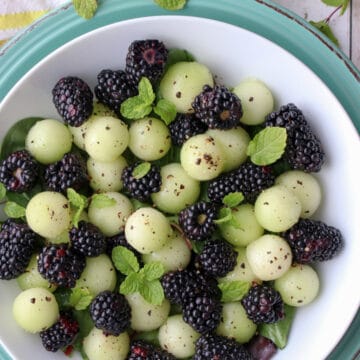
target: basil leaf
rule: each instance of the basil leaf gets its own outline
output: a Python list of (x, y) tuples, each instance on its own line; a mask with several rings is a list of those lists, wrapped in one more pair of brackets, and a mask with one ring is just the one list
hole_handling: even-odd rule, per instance
[(86, 19), (89, 19), (93, 17), (97, 9), (98, 5), (96, 0), (72, 0), (73, 5), (75, 10), (78, 14), (80, 16)]
[(152, 281), (145, 281), (143, 285), (139, 290), (140, 293), (146, 301), (154, 305), (161, 305), (164, 299), (165, 298), (163, 289), (161, 284), (159, 280), (154, 280)]
[(154, 0), (155, 3), (164, 9), (173, 11), (183, 9), (186, 4), (186, 1), (188, 0)]
[(171, 102), (167, 100), (163, 99), (160, 99), (157, 103), (153, 110), (156, 114), (160, 116), (160, 118), (164, 121), (166, 125), (168, 125), (175, 119), (177, 112), (175, 105)]
[(130, 274), (135, 272), (135, 273), (139, 271), (139, 265), (138, 261), (136, 257), (132, 251), (123, 246), (117, 246), (113, 248), (112, 253), (112, 260), (117, 270), (118, 270), (125, 275), (130, 275)]
[(26, 209), (20, 205), (19, 205), (16, 203), (11, 201), (7, 201), (9, 202), (6, 202), (4, 207), (4, 211), (7, 216), (11, 218), (18, 218), (25, 217)]
[(116, 200), (112, 198), (105, 194), (94, 194), (91, 198), (91, 206), (95, 207), (96, 208), (103, 208), (112, 206), (116, 204)]
[(221, 299), (222, 302), (229, 302), (238, 301), (242, 299), (245, 294), (249, 291), (250, 287), (251, 286), (249, 282), (241, 281), (229, 281), (231, 282), (227, 282), (219, 283), (218, 286), (220, 289), (222, 294)]

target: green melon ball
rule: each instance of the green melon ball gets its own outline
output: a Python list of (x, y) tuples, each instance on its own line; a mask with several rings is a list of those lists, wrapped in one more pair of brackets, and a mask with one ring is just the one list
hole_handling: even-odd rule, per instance
[(130, 136), (129, 145), (130, 150), (139, 158), (146, 161), (152, 161), (160, 159), (167, 154), (171, 146), (171, 138), (169, 130), (163, 121), (151, 117), (147, 117), (140, 120), (132, 121), (129, 131)]
[(119, 336), (107, 335), (101, 330), (94, 327), (87, 336), (83, 339), (83, 349), (86, 355), (89, 360), (123, 360), (127, 359), (127, 356), (130, 349), (130, 339), (127, 332), (122, 332)]
[(193, 112), (192, 103), (197, 95), (201, 93), (204, 85), (208, 85), (212, 87), (214, 84), (213, 77), (209, 69), (204, 65), (197, 62), (179, 62), (169, 67), (161, 80), (159, 89), (162, 97), (175, 105), (178, 112), (183, 113)]
[(260, 124), (265, 121), (265, 116), (272, 112), (274, 107), (274, 99), (272, 94), (269, 88), (262, 81), (255, 79), (247, 79), (243, 81), (233, 89), (233, 92), (240, 98), (243, 110), (243, 115), (240, 121), (247, 125), (256, 125)]
[(63, 156), (71, 150), (72, 142), (72, 137), (70, 132), (66, 126), (60, 121), (52, 119), (47, 119), (36, 122), (30, 129), (25, 140), (25, 147), (37, 161), (43, 164), (49, 164), (61, 160)]
[(33, 231), (46, 238), (55, 238), (69, 228), (71, 219), (70, 214), (70, 206), (66, 197), (59, 192), (44, 191), (33, 196), (28, 203), (26, 207), (26, 217), (28, 225)]
[(298, 307), (306, 305), (310, 303), (315, 299), (319, 292), (320, 283), (319, 278), (315, 270), (311, 266), (302, 264), (296, 264), (291, 267), (283, 276), (275, 280), (274, 287), (280, 294), (284, 302), (288, 305)]
[(160, 191), (152, 194), (151, 198), (154, 204), (161, 210), (168, 213), (175, 214), (179, 212), (186, 207), (194, 203), (198, 198), (200, 194), (200, 182), (190, 177), (179, 163), (171, 163), (164, 166), (160, 169), (161, 178), (162, 182)]
[(223, 147), (220, 142), (216, 140), (212, 137), (206, 134), (199, 134), (188, 139), (181, 148), (180, 157), (181, 164), (188, 175), (197, 180), (204, 181), (213, 179), (219, 175), (224, 170), (225, 162), (225, 156)]
[(250, 137), (246, 131), (240, 127), (235, 128), (227, 130), (209, 129), (206, 133), (222, 144), (225, 158), (224, 171), (225, 172), (233, 170), (237, 168), (246, 160), (247, 156), (247, 147), (250, 141)]
[(257, 327), (248, 317), (241, 303), (239, 302), (232, 302), (223, 304), (220, 323), (216, 330), (216, 334), (235, 339), (240, 343), (246, 343), (252, 338), (256, 331)]
[(96, 160), (107, 162), (113, 161), (121, 155), (127, 147), (129, 142), (129, 132), (126, 124), (119, 119), (108, 116), (109, 117), (98, 117), (93, 120), (86, 132), (85, 141), (85, 149), (89, 156)]
[(15, 299), (13, 305), (13, 316), (18, 325), (26, 331), (33, 333), (36, 333), (44, 330), (50, 327), (58, 320), (59, 314), (59, 307), (54, 295), (48, 290), (44, 288), (30, 288), (20, 293)]
[(72, 135), (73, 141), (74, 144), (80, 148), (80, 149), (85, 150), (85, 140), (87, 132), (92, 123), (94, 119), (99, 118), (101, 117), (92, 115), (80, 126), (78, 127), (73, 127), (68, 125), (69, 130)]

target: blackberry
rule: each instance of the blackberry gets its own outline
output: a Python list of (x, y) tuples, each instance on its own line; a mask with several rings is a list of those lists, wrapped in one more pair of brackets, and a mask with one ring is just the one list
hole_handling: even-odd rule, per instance
[(73, 226), (69, 232), (69, 236), (70, 240), (73, 250), (85, 256), (92, 257), (98, 256), (105, 251), (106, 242), (105, 237), (101, 232), (95, 225), (85, 221), (80, 221), (77, 227)]
[(272, 186), (275, 181), (275, 177), (269, 167), (256, 165), (249, 161), (244, 163), (238, 168), (230, 172), (226, 173), (211, 181), (210, 181), (207, 192), (208, 196), (211, 201), (219, 203), (222, 201), (223, 197), (232, 192), (240, 192), (244, 195), (246, 202), (254, 203), (261, 191)]
[(60, 286), (71, 288), (75, 286), (77, 280), (80, 276), (85, 267), (85, 258), (84, 256), (73, 251), (68, 244), (51, 244), (44, 247), (40, 253), (38, 259), (38, 270), (41, 275), (51, 283)]
[(79, 326), (78, 322), (74, 319), (70, 313), (61, 312), (59, 319), (56, 323), (46, 330), (40, 332), (40, 336), (43, 345), (47, 351), (55, 352), (70, 345), (71, 345), (79, 331)]
[(7, 280), (13, 279), (23, 273), (30, 261), (32, 254), (35, 249), (37, 238), (36, 234), (30, 229), (26, 223), (21, 222), (17, 222), (12, 219), (7, 219), (3, 224), (0, 233), (0, 279)]
[(146, 202), (149, 198), (151, 194), (159, 191), (161, 187), (161, 177), (159, 168), (155, 165), (151, 163), (150, 169), (144, 176), (138, 177), (135, 173), (136, 168), (142, 163), (137, 161), (136, 163), (128, 166), (123, 170), (121, 177), (124, 187), (130, 194), (134, 198), (140, 201)]
[(103, 69), (97, 76), (98, 83), (95, 87), (94, 91), (97, 98), (100, 102), (106, 105), (117, 113), (117, 115), (120, 115), (120, 107), (123, 102), (129, 98), (137, 95), (137, 90), (134, 86), (129, 84), (127, 78), (125, 71), (119, 70), (115, 71), (107, 69)]
[(269, 339), (263, 336), (259, 335), (255, 335), (250, 341), (250, 342), (246, 344), (246, 347), (250, 354), (252, 355), (255, 360), (269, 360), (273, 358), (277, 351), (277, 348), (275, 344)]
[(211, 297), (207, 294), (204, 294), (193, 297), (188, 298), (185, 302), (182, 307), (183, 313), (183, 320), (187, 323), (195, 330), (200, 334), (204, 334), (212, 331), (216, 329), (220, 322), (221, 314), (222, 310), (222, 306), (219, 300)]
[(239, 125), (239, 121), (243, 114), (240, 99), (233, 93), (223, 86), (217, 85), (212, 89), (209, 85), (205, 85), (202, 92), (197, 96), (196, 96), (192, 105), (195, 112), (195, 116), (204, 123), (211, 129), (228, 129), (233, 128)]
[(204, 133), (208, 129), (207, 125), (197, 119), (194, 114), (182, 114), (178, 113), (174, 121), (169, 124), (169, 129), (171, 137), (172, 143), (177, 146), (181, 146), (185, 141), (194, 136), (200, 134)]
[(119, 246), (123, 246), (132, 251), (137, 258), (139, 264), (142, 264), (142, 258), (141, 254), (130, 245), (126, 240), (124, 232), (122, 232), (118, 234), (111, 237), (106, 238), (106, 252), (111, 259), (112, 255), (112, 251), (114, 247)]
[(274, 323), (284, 318), (284, 304), (279, 293), (273, 288), (269, 286), (265, 285), (257, 285), (252, 286), (246, 295), (242, 298), (241, 302), (246, 312), (248, 318), (256, 324), (267, 323)]
[(137, 340), (131, 344), (130, 353), (127, 360), (175, 360), (176, 358), (171, 354), (167, 352), (167, 351), (141, 340)]
[(75, 190), (79, 190), (88, 184), (88, 176), (86, 172), (86, 166), (81, 157), (73, 153), (65, 154), (61, 160), (55, 163), (49, 165), (45, 168), (44, 177), (45, 183), (48, 189), (54, 191), (65, 193), (68, 188), (72, 188)]
[(180, 212), (178, 217), (179, 225), (184, 233), (186, 237), (192, 240), (197, 241), (205, 240), (211, 237), (215, 230), (216, 226), (214, 222), (216, 218), (217, 214), (217, 206), (209, 202), (201, 201), (187, 207)]
[(57, 82), (52, 91), (54, 105), (66, 124), (76, 127), (81, 126), (91, 115), (93, 108), (93, 95), (89, 86), (81, 79), (77, 77), (69, 76), (62, 78)]
[(0, 182), (4, 184), (5, 188), (9, 191), (18, 192), (24, 192), (32, 189), (37, 179), (38, 175), (39, 168), (37, 163), (27, 150), (19, 150), (12, 153), (5, 159), (1, 162), (0, 167)]
[(130, 325), (131, 313), (131, 309), (125, 297), (121, 294), (108, 291), (103, 291), (96, 296), (92, 301), (90, 305), (90, 314), (95, 326), (99, 329), (103, 330), (104, 333), (111, 335), (117, 336), (126, 330)]
[(158, 40), (141, 40), (135, 41), (130, 44), (126, 58), (126, 63), (125, 70), (129, 83), (136, 87), (143, 76), (146, 77), (154, 85), (160, 78), (163, 74), (168, 55), (168, 51), (163, 43)]
[(223, 277), (229, 272), (233, 270), (236, 264), (237, 258), (237, 253), (230, 244), (225, 241), (218, 239), (214, 239), (206, 242), (205, 246), (197, 258), (197, 261), (204, 272), (214, 277)]
[(232, 339), (222, 336), (210, 334), (206, 334), (201, 336), (196, 342), (195, 347), (195, 354), (192, 360), (251, 360), (252, 356), (248, 352), (243, 345)]
[(343, 239), (340, 231), (339, 230), (320, 221), (308, 219), (301, 219), (291, 228), (282, 234), (285, 239), (286, 239), (290, 246), (293, 254), (294, 261), (300, 263), (304, 264), (312, 262), (330, 260), (338, 253), (343, 246)]

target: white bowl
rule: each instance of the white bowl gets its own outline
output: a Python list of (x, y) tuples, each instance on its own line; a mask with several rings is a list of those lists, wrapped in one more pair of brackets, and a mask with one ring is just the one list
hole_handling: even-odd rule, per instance
[[(167, 46), (186, 49), (195, 55), (196, 59), (208, 66), (221, 82), (233, 87), (246, 77), (256, 77), (268, 84), (276, 97), (277, 105), (293, 102), (301, 109), (321, 139), (327, 155), (326, 164), (318, 175), (322, 185), (324, 197), (321, 208), (315, 217), (340, 229), (345, 239), (345, 247), (336, 258), (317, 267), (321, 281), (321, 292), (315, 302), (297, 311), (287, 347), (277, 353), (275, 359), (302, 359), (321, 360), (328, 355), (342, 337), (358, 309), (360, 297), (359, 267), (360, 249), (358, 242), (360, 235), (358, 220), (360, 205), (357, 187), (360, 183), (359, 164), (360, 145), (357, 133), (351, 121), (339, 102), (326, 86), (311, 70), (289, 53), (273, 43), (249, 31), (217, 21), (185, 16), (163, 16), (128, 20), (101, 28), (75, 39), (48, 56), (23, 77), (1, 103), (0, 110), (1, 125), (0, 132), (1, 138), (13, 123), (22, 118), (32, 116), (59, 118), (51, 100), (51, 88), (61, 76), (74, 75), (84, 78), (93, 88), (98, 72), (105, 68), (119, 69), (124, 67), (125, 54), (131, 41), (138, 39), (157, 38), (165, 42)], [(64, 359), (63, 353), (51, 354), (43, 349), (38, 336), (25, 333), (15, 323), (11, 314), (12, 302), (19, 290), (15, 281), (0, 281), (1, 301), (0, 306), (0, 338), (4, 346), (15, 359)]]

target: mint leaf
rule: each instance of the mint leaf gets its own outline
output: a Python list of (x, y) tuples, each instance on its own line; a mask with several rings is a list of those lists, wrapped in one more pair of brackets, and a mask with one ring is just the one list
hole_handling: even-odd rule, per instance
[(105, 194), (94, 194), (91, 198), (91, 206), (95, 207), (96, 208), (103, 208), (112, 206), (116, 204), (116, 200), (112, 198)]
[(120, 287), (119, 292), (124, 295), (125, 295), (137, 292), (143, 287), (143, 280), (139, 274), (134, 272), (127, 276), (121, 284)]
[(337, 46), (339, 46), (339, 42), (335, 35), (334, 34), (330, 26), (325, 20), (322, 20), (317, 22), (311, 21), (308, 22), (315, 27), (320, 31)]
[(0, 200), (4, 199), (6, 195), (6, 189), (3, 183), (0, 183)]
[(89, 19), (93, 17), (97, 9), (98, 5), (96, 0), (72, 0), (74, 8), (78, 15), (86, 19)]
[(142, 77), (138, 85), (138, 96), (145, 104), (150, 105), (154, 102), (156, 96), (153, 90), (151, 83), (148, 78), (144, 77)]
[(25, 216), (26, 210), (25, 208), (12, 201), (7, 201), (9, 202), (6, 202), (4, 207), (4, 211), (7, 216), (11, 218), (20, 218)]
[(142, 162), (134, 168), (132, 172), (132, 176), (136, 179), (140, 179), (143, 177), (150, 171), (151, 167), (151, 163), (149, 162)]
[(251, 286), (249, 282), (241, 281), (230, 281), (232, 282), (227, 282), (219, 283), (218, 286), (220, 289), (222, 294), (221, 299), (222, 302), (229, 302), (238, 301), (242, 299), (245, 294), (249, 291), (250, 287)]
[(287, 133), (285, 128), (279, 127), (267, 127), (255, 135), (255, 136), (250, 142), (247, 149), (247, 155), (250, 155), (251, 161), (257, 165), (268, 165), (273, 163), (281, 157), (285, 150), (287, 137)]
[(233, 217), (231, 210), (229, 207), (224, 207), (220, 209), (219, 214), (219, 218), (215, 220), (214, 221), (215, 224), (220, 224), (225, 223), (230, 221)]
[(152, 110), (152, 106), (144, 102), (142, 98), (135, 96), (136, 97), (131, 97), (125, 100), (121, 105), (120, 111), (122, 116), (123, 116), (128, 119), (140, 119), (148, 115)]
[(160, 116), (160, 118), (164, 121), (166, 125), (168, 125), (175, 119), (177, 112), (176, 107), (173, 103), (169, 101), (164, 99), (160, 99), (157, 103), (153, 110), (156, 114)]
[(68, 187), (67, 192), (67, 197), (70, 203), (76, 210), (73, 216), (72, 221), (72, 222), (76, 228), (77, 228), (80, 217), (88, 202), (87, 198), (85, 196), (78, 193), (73, 189)]
[(174, 48), (170, 49), (168, 55), (165, 70), (172, 65), (179, 62), (190, 62), (195, 61), (195, 57), (190, 53), (186, 50)]
[(244, 199), (244, 195), (240, 192), (232, 192), (234, 193), (230, 193), (224, 196), (223, 201), (222, 199), (223, 204), (231, 208), (235, 207), (241, 203)]
[(69, 301), (70, 301), (70, 305), (74, 307), (77, 310), (84, 310), (88, 307), (91, 302), (93, 298), (93, 297), (88, 288), (74, 288), (71, 293)]
[(112, 253), (112, 260), (117, 270), (118, 270), (125, 275), (129, 275), (135, 272), (135, 273), (139, 271), (139, 265), (138, 261), (136, 257), (132, 251), (123, 246), (117, 246), (113, 248)]
[(192, 252), (193, 250), (195, 254), (200, 254), (202, 251), (205, 245), (205, 242), (203, 241), (191, 241), (192, 248)]
[(140, 271), (143, 271), (145, 279), (148, 281), (152, 281), (160, 278), (164, 273), (165, 269), (163, 264), (159, 262), (150, 262), (152, 263), (145, 264), (142, 270)]
[(165, 298), (163, 289), (161, 284), (159, 280), (152, 280), (154, 281), (150, 281), (144, 282), (143, 286), (139, 289), (140, 294), (141, 294), (146, 301), (154, 305), (161, 305), (164, 299)]
[(183, 9), (186, 4), (186, 1), (188, 0), (154, 0), (155, 3), (164, 9), (173, 11)]

